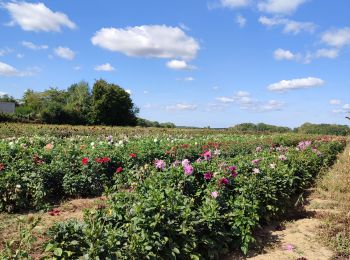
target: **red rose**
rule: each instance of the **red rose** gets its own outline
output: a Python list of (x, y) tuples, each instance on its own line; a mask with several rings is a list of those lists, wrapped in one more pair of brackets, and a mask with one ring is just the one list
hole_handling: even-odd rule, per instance
[(5, 165), (2, 163), (0, 163), (0, 171), (4, 170), (5, 169)]
[(134, 153), (132, 153), (128, 155), (132, 158), (136, 158), (138, 156)]
[(111, 161), (112, 160), (108, 157), (103, 157), (102, 160), (102, 162), (106, 163)]
[(118, 167), (116, 170), (117, 173), (121, 173), (123, 170), (123, 168), (122, 167)]
[(82, 160), (82, 164), (85, 165), (88, 163), (89, 159), (90, 158), (84, 157)]

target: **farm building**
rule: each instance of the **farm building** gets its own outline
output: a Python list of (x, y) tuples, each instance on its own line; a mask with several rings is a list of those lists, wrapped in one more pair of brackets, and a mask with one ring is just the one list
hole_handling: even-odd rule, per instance
[(0, 113), (2, 113), (11, 114), (15, 112), (15, 102), (0, 102)]

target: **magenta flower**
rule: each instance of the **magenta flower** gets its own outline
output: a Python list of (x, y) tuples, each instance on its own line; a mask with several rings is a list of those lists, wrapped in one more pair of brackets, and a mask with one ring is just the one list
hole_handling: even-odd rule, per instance
[(212, 158), (211, 150), (208, 150), (204, 152), (203, 155), (204, 159), (208, 161), (209, 160)]
[(164, 160), (160, 160), (156, 159), (155, 162), (155, 166), (157, 169), (164, 170), (166, 166), (166, 164)]
[(218, 191), (213, 191), (212, 193), (211, 191), (211, 195), (213, 198), (217, 198), (219, 195)]
[(252, 159), (252, 164), (257, 165), (260, 163), (261, 159), (254, 159), (253, 161)]
[(229, 168), (228, 168), (230, 172), (234, 172), (238, 169), (237, 168), (236, 166), (229, 166)]
[(204, 173), (204, 179), (209, 180), (211, 180), (213, 176), (214, 175), (210, 172), (206, 172), (208, 173)]
[(193, 166), (192, 166), (189, 164), (188, 164), (184, 166), (184, 171), (185, 175), (191, 175), (192, 174), (194, 170)]
[(284, 244), (284, 249), (288, 251), (293, 251), (295, 249), (294, 245), (290, 244), (286, 244), (285, 246)]
[(229, 184), (229, 180), (227, 178), (223, 177), (224, 178), (219, 179), (219, 184), (221, 185), (225, 185)]
[(185, 166), (190, 164), (190, 161), (188, 159), (184, 159), (181, 164), (182, 164), (183, 167), (185, 167)]
[(199, 163), (203, 160), (200, 158), (199, 158), (195, 161), (198, 163)]
[(172, 164), (173, 167), (176, 167), (180, 165), (181, 163), (181, 161), (177, 160), (175, 160)]

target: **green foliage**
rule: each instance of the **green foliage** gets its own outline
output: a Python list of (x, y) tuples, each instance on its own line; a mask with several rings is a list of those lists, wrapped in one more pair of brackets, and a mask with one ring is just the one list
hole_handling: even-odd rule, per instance
[(18, 218), (18, 224), (17, 231), (18, 237), (6, 242), (3, 250), (0, 250), (0, 259), (29, 259), (27, 260), (33, 259), (30, 253), (33, 247), (33, 243), (37, 240), (35, 236), (33, 236), (33, 231), (37, 226), (40, 220), (40, 217), (29, 217), (26, 219), (22, 218)]
[(345, 136), (350, 134), (350, 130), (349, 126), (345, 125), (325, 124), (316, 124), (306, 123), (301, 126), (295, 129), (296, 132), (304, 134), (315, 134), (332, 135), (336, 135)]
[(242, 132), (254, 132), (252, 133), (260, 132), (275, 133), (273, 132), (280, 133), (284, 133), (291, 132), (291, 129), (287, 127), (278, 126), (261, 123), (256, 124), (250, 123), (241, 123), (243, 124), (234, 125), (236, 126), (229, 128), (235, 131)]
[(136, 109), (133, 104), (129, 94), (125, 90), (114, 84), (110, 84), (103, 80), (97, 80), (94, 84), (92, 94), (92, 119), (93, 123), (97, 124), (112, 125), (136, 125)]

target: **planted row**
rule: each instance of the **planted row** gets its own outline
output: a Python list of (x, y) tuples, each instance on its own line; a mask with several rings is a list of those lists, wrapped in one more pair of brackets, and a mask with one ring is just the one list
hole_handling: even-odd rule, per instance
[[(293, 197), (310, 185), (321, 168), (332, 164), (338, 154), (344, 147), (344, 142), (301, 142), (295, 147), (256, 147), (252, 153), (228, 157), (212, 150), (206, 150), (199, 160), (192, 161), (185, 158), (181, 161), (173, 161), (172, 163), (159, 159), (153, 164), (145, 166), (138, 171), (127, 171), (114, 177), (115, 185), (109, 189), (107, 205), (103, 205), (85, 214), (84, 222), (71, 221), (57, 224), (50, 231), (51, 238), (46, 247), (46, 251), (50, 252), (57, 257), (85, 258), (116, 259), (186, 259), (217, 258), (235, 248), (239, 248), (246, 253), (253, 238), (252, 233), (257, 226), (281, 214), (291, 202)], [(135, 180), (131, 183), (118, 180), (124, 176)]]

